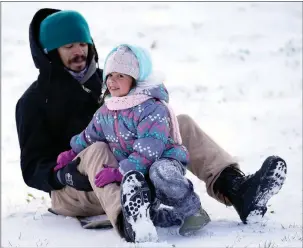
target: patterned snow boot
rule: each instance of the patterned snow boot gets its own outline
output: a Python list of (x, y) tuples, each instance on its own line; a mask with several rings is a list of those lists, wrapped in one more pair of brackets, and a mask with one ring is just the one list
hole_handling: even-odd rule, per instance
[(128, 171), (124, 176), (121, 185), (121, 201), (123, 217), (123, 227), (125, 235), (125, 239), (130, 242), (134, 242), (138, 243), (145, 242), (154, 242), (158, 241), (158, 237), (156, 229), (150, 217), (150, 211), (151, 199), (150, 190), (144, 176), (141, 172), (135, 171)]

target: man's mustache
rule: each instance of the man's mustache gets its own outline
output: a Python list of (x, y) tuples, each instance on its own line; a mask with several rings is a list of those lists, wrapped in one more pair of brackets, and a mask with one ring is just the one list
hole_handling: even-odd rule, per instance
[(88, 56), (82, 55), (78, 55), (74, 57), (68, 61), (69, 64), (74, 63), (78, 63), (84, 61), (86, 61), (87, 57)]

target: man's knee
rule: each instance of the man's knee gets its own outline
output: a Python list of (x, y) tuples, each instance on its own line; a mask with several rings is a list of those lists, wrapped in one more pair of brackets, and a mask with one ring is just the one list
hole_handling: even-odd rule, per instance
[(78, 169), (81, 173), (85, 175), (89, 175), (90, 170), (93, 174), (100, 170), (102, 165), (104, 164), (108, 164), (114, 167), (117, 167), (118, 165), (117, 161), (113, 155), (107, 144), (103, 142), (95, 142), (80, 153), (78, 155), (81, 159), (81, 161), (78, 167)]
[(108, 144), (107, 144), (103, 142), (95, 142), (78, 154), (78, 156), (84, 159), (85, 158), (90, 158), (90, 157), (98, 155), (99, 157), (102, 154), (106, 154), (111, 153), (110, 149), (109, 148)]
[(103, 142), (96, 142), (94, 143), (87, 148), (85, 149), (98, 150), (102, 150), (106, 149), (109, 150), (108, 144)]
[(183, 145), (188, 149), (190, 147), (188, 147), (192, 139), (196, 139), (195, 134), (196, 131), (195, 131), (198, 127), (197, 123), (188, 115), (184, 114), (182, 114), (177, 116), (178, 121), (179, 125), (180, 135), (181, 133), (182, 141)]
[(177, 116), (178, 121), (180, 125), (186, 125), (186, 123), (190, 123), (194, 121), (193, 120), (189, 115), (185, 114), (181, 114)]

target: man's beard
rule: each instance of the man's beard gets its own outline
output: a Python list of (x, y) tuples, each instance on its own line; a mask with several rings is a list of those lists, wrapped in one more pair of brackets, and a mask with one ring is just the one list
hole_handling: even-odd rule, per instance
[(73, 59), (68, 60), (68, 63), (70, 66), (69, 70), (70, 69), (74, 71), (78, 72), (84, 69), (86, 65), (86, 62), (84, 66), (84, 67), (80, 65), (78, 66), (73, 66), (74, 63), (86, 61), (87, 60), (87, 56), (85, 55), (78, 55), (72, 58)]

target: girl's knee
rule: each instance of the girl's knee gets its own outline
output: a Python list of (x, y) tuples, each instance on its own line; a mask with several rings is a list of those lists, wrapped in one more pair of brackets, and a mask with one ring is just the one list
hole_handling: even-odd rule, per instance
[(190, 182), (182, 173), (180, 169), (171, 162), (173, 161), (165, 160), (163, 161), (159, 160), (150, 168), (150, 172), (149, 176), (155, 188), (157, 197), (162, 201), (173, 202), (183, 198), (192, 192), (193, 190), (192, 184)]
[(174, 178), (178, 180), (179, 179), (183, 178), (183, 171), (181, 167), (178, 163), (173, 163), (175, 162), (167, 159), (162, 159), (153, 163), (151, 167), (150, 168), (149, 172), (151, 180), (156, 180), (160, 178), (162, 179), (160, 180), (165, 180), (170, 181)]
[(151, 166), (149, 170), (149, 173), (151, 180), (158, 178), (161, 176), (162, 177), (165, 173), (165, 167), (166, 169), (168, 165), (166, 161), (162, 160), (157, 160), (159, 161), (154, 162)]

